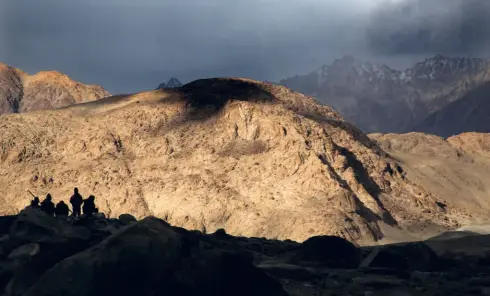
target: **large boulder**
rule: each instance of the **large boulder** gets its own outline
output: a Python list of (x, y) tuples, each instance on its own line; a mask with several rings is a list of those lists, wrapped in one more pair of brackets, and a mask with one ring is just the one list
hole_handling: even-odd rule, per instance
[(281, 284), (269, 276), (262, 270), (256, 267), (252, 264), (253, 258), (249, 253), (224, 251), (217, 249), (212, 249), (194, 253), (189, 257), (184, 259), (181, 268), (175, 275), (176, 281), (169, 286), (173, 287), (173, 292), (165, 295), (185, 296), (210, 295), (224, 295), (247, 296), (252, 295), (285, 296), (289, 295), (284, 290)]
[(20, 295), (26, 292), (28, 288), (34, 284), (41, 275), (48, 267), (44, 266), (40, 256), (40, 245), (36, 243), (31, 243), (29, 244), (23, 245), (13, 250), (8, 256), (4, 268), (12, 276), (5, 290), (5, 295), (9, 296)]
[(361, 252), (358, 248), (348, 241), (342, 238), (333, 236), (317, 236), (310, 238), (301, 244), (297, 249), (291, 259), (291, 262), (297, 264), (301, 262), (311, 265), (318, 265), (333, 268), (339, 268), (351, 269), (358, 268), (361, 261)]
[(15, 215), (12, 215), (8, 216), (0, 216), (0, 237), (2, 234), (6, 234), (8, 233), (11, 226), (17, 218), (17, 216)]
[(429, 247), (426, 244), (417, 242), (418, 243), (411, 243), (400, 245), (391, 245), (380, 247), (378, 247), (372, 251), (372, 256), (368, 256), (370, 262), (367, 263), (365, 267), (385, 268), (406, 271), (420, 271), (427, 272), (437, 270), (439, 266), (439, 259), (436, 253)]
[(137, 295), (149, 296), (153, 295), (198, 296), (207, 295), (256, 295), (287, 296), (281, 284), (253, 265), (253, 256), (249, 253), (225, 251), (203, 240), (204, 234), (173, 227), (162, 220), (150, 217), (131, 224), (93, 247), (60, 262), (45, 273), (25, 295), (30, 296), (64, 295), (68, 296)]
[(137, 219), (133, 216), (129, 214), (123, 214), (119, 216), (119, 221), (124, 225), (128, 225), (132, 223), (137, 222)]
[(156, 218), (150, 217), (129, 226), (106, 239), (99, 244), (85, 251), (68, 258), (57, 264), (42, 276), (26, 295), (32, 296), (55, 295), (78, 296), (87, 295), (151, 295), (176, 267), (180, 259), (181, 243), (179, 237), (168, 224)]
[(57, 263), (70, 256), (86, 249), (92, 244), (90, 240), (91, 234), (90, 230), (85, 227), (74, 226), (65, 219), (54, 218), (37, 209), (29, 207), (23, 210), (12, 224), (9, 231), (9, 235), (2, 241), (1, 245), (3, 254), (9, 254), (6, 259), (5, 268), (12, 277), (6, 289), (6, 295), (20, 295), (25, 293), (46, 271)]
[(53, 218), (42, 211), (32, 208), (27, 208), (20, 212), (17, 219), (13, 222), (9, 232), (11, 238), (25, 243), (62, 243), (71, 240), (87, 240), (90, 236), (90, 230), (85, 227), (79, 227), (73, 226), (65, 220)]

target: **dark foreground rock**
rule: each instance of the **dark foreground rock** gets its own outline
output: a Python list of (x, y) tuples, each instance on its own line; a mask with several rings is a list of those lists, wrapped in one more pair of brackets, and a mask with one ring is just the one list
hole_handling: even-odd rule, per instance
[(137, 222), (129, 216), (124, 216), (117, 220), (110, 220), (103, 217), (84, 217), (75, 221), (50, 217), (37, 209), (25, 209), (13, 222), (3, 246), (9, 246), (10, 252), (0, 266), (0, 283), (6, 296), (16, 295), (65, 295), (69, 296), (88, 295), (266, 295), (287, 295), (281, 283), (254, 265), (254, 255), (245, 248), (225, 250), (217, 239), (198, 232), (173, 227), (161, 220), (152, 216)]
[(361, 249), (340, 238), (323, 236), (311, 238), (303, 243), (231, 236), (222, 230), (210, 235), (171, 226), (159, 218), (149, 217), (137, 222), (130, 216), (122, 216), (118, 219), (107, 219), (103, 216), (57, 219), (35, 209), (27, 209), (8, 221), (9, 229), (4, 227), (0, 234), (0, 290), (3, 296), (31, 296), (146, 295), (150, 296), (169, 295), (189, 296), (200, 295), (272, 295), (316, 296), (336, 295), (490, 295), (490, 256), (486, 249), (479, 254), (477, 244), (488, 245), (488, 239), (472, 237), (471, 253), (460, 253), (464, 242), (454, 241), (459, 250), (456, 257), (450, 241), (444, 241), (445, 248), (437, 248), (437, 255), (427, 244), (415, 243), (365, 248)]
[(57, 264), (42, 276), (26, 295), (107, 295), (111, 294), (122, 295), (149, 295), (159, 289), (159, 284), (167, 278), (171, 271), (175, 269), (180, 259), (181, 243), (177, 234), (165, 223), (155, 218), (147, 218), (139, 223), (132, 225), (113, 235), (94, 247), (75, 255)]
[(436, 271), (439, 267), (439, 260), (438, 256), (430, 247), (423, 243), (408, 243), (410, 244), (399, 245), (395, 245), (380, 247), (372, 251), (375, 253), (372, 258), (371, 262), (368, 263), (366, 267), (376, 267), (407, 271)]
[(347, 269), (358, 268), (361, 261), (361, 251), (351, 243), (344, 239), (339, 237), (329, 236), (318, 236), (310, 238), (301, 244), (296, 251), (294, 256), (292, 258), (292, 262), (298, 263), (299, 262), (307, 262), (313, 265), (318, 265), (333, 268), (345, 268)]

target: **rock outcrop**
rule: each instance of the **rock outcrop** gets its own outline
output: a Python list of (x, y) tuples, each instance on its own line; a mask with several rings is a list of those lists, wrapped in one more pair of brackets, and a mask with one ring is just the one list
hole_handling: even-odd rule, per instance
[(427, 225), (438, 225), (440, 229), (457, 228), (461, 217), (457, 208), (441, 209), (438, 205), (440, 198), (404, 177), (404, 169), (374, 142), (330, 108), (319, 104), (313, 99), (280, 86), (243, 79), (206, 79), (193, 82), (178, 89), (153, 91), (125, 96), (118, 96), (56, 110), (0, 117), (0, 212), (14, 213), (26, 205), (31, 197), (25, 193), (26, 187), (41, 195), (50, 192), (56, 200), (68, 198), (74, 187), (78, 187), (85, 196), (94, 193), (100, 210), (112, 217), (128, 212), (138, 218), (150, 215), (164, 218), (174, 225), (209, 232), (222, 228), (231, 234), (302, 241), (317, 235), (335, 235), (361, 244), (375, 242), (385, 236), (384, 225), (400, 230), (411, 228), (416, 235), (427, 236), (419, 230)]
[(34, 75), (29, 75), (22, 71), (0, 63), (0, 115), (63, 107), (68, 105), (96, 100), (101, 98), (110, 96), (110, 93), (99, 86), (93, 85), (86, 85), (72, 80), (67, 76), (61, 73), (53, 71), (46, 71), (40, 72)]

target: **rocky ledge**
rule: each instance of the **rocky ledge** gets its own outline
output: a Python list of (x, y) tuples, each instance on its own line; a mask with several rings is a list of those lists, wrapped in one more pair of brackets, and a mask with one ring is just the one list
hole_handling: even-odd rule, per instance
[[(487, 241), (487, 237), (464, 232), (438, 237), (431, 241), (379, 247), (359, 248), (341, 238), (324, 236), (311, 238), (302, 243), (230, 236), (223, 230), (210, 234), (173, 227), (161, 219), (149, 217), (139, 221), (129, 215), (122, 215), (117, 219), (106, 219), (103, 215), (95, 217), (69, 218), (53, 218), (36, 209), (27, 208), (15, 216), (0, 217), (0, 288), (4, 295), (25, 295), (29, 296), (58, 295), (230, 295), (468, 295), (490, 295), (490, 269), (488, 252), (482, 247), (482, 252), (475, 252), (478, 242)], [(472, 254), (462, 251), (463, 239), (471, 239)]]

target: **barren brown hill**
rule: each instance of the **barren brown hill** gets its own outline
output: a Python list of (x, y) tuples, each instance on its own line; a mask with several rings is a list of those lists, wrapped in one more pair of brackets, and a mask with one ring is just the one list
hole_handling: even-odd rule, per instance
[(111, 216), (129, 212), (139, 217), (152, 214), (164, 218), (175, 225), (211, 232), (222, 227), (230, 234), (296, 240), (301, 241), (314, 235), (329, 234), (340, 236), (359, 243), (371, 243), (383, 238), (385, 233), (404, 232), (419, 236), (427, 235), (424, 231), (459, 227), (462, 216), (461, 211), (453, 207), (441, 208), (439, 198), (404, 177), (404, 168), (382, 151), (375, 142), (344, 120), (330, 108), (319, 104), (311, 98), (279, 86), (241, 79), (208, 79), (196, 81), (174, 90), (158, 90), (125, 96), (118, 96), (63, 108), (0, 117), (0, 212), (4, 214), (16, 212), (29, 202), (28, 188), (40, 195), (51, 192), (56, 200), (67, 199), (76, 185), (84, 195), (94, 194), (102, 211)]
[(407, 172), (407, 179), (423, 186), (436, 195), (443, 197), (444, 202), (450, 207), (464, 209), (473, 216), (467, 221), (461, 220), (461, 223), (467, 225), (488, 223), (488, 212), (490, 208), (490, 162), (490, 134), (470, 133), (465, 133), (457, 136), (451, 137), (446, 140), (440, 137), (418, 133), (400, 134), (373, 134), (369, 136), (378, 141), (384, 150), (400, 162)]
[(86, 85), (72, 80), (67, 76), (61, 73), (53, 71), (46, 71), (40, 72), (34, 75), (29, 75), (18, 69), (10, 67), (4, 64), (0, 63), (0, 115), (4, 114), (19, 113), (37, 110), (57, 108), (73, 104), (91, 101), (110, 96), (110, 93), (99, 86), (93, 85)]

